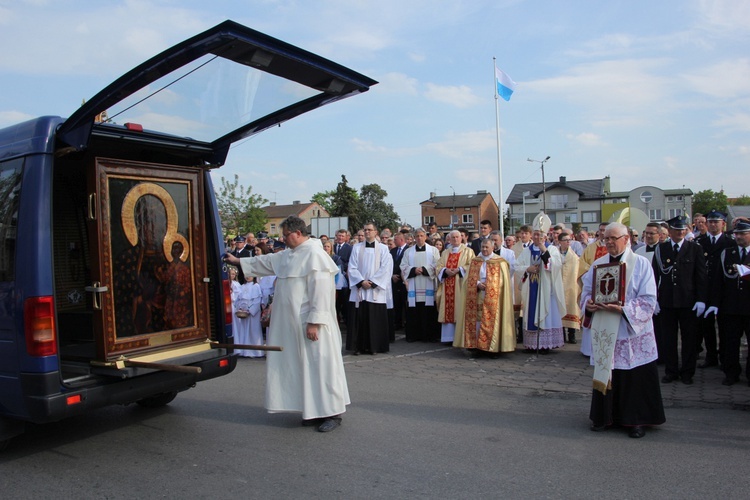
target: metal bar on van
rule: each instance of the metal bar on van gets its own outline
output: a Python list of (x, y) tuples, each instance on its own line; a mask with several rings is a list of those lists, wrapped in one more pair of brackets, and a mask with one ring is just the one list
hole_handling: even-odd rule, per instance
[(232, 344), (212, 342), (210, 344), (211, 348), (216, 349), (222, 348), (225, 349), (244, 349), (253, 350), (276, 351), (283, 351), (283, 347), (279, 346), (256, 345), (238, 344)]
[(147, 368), (171, 372), (195, 374), (199, 374), (202, 372), (202, 368), (193, 366), (175, 365), (162, 363), (157, 363), (137, 361), (126, 359), (124, 363), (126, 367), (136, 367)]

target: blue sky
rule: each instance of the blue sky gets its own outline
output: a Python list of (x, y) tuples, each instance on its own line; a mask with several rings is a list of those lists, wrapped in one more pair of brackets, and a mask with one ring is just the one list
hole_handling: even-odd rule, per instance
[(750, 193), (750, 2), (743, 0), (519, 1), (321, 0), (317, 1), (229, 0), (0, 0), (0, 40), (4, 49), (0, 62), (0, 127), (42, 115), (66, 116), (115, 78), (160, 51), (228, 18), (339, 62), (381, 82), (371, 91), (317, 110), (232, 147), (226, 165), (215, 172), (215, 179), (240, 175), (240, 182), (277, 204), (309, 200), (313, 193), (334, 188), (343, 173), (353, 188), (378, 182), (404, 222), (420, 224), (420, 203), (433, 191), (440, 195), (488, 190), (498, 199), (498, 178), (493, 61), (519, 84), (510, 102), (500, 101), (503, 200), (516, 183), (541, 181), (539, 164), (526, 161), (552, 156), (545, 168), (545, 180), (599, 178), (610, 174), (612, 190), (625, 191), (647, 184), (663, 188), (722, 189), (731, 197)]

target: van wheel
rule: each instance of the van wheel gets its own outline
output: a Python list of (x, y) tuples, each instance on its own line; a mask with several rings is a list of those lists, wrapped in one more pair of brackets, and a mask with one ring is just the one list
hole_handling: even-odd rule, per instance
[(165, 406), (171, 402), (177, 395), (177, 391), (167, 392), (159, 394), (138, 400), (136, 403), (142, 407), (147, 408), (156, 408), (160, 407)]

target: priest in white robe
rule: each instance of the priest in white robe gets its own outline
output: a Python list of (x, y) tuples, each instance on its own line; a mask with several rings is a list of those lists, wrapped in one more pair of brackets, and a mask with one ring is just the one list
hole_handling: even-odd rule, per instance
[[(583, 278), (581, 306), (585, 311), (583, 326), (590, 334), (592, 341), (591, 363), (594, 367), (594, 387), (590, 411), (591, 429), (598, 432), (616, 424), (628, 428), (630, 438), (642, 438), (645, 434), (645, 427), (663, 424), (665, 420), (657, 364), (657, 348), (652, 319), (657, 302), (655, 281), (651, 264), (646, 258), (636, 254), (630, 250), (627, 226), (619, 223), (609, 223), (603, 238), (609, 254), (596, 260)], [(597, 265), (618, 262), (625, 264), (625, 295), (624, 304), (597, 304), (594, 300), (597, 291), (594, 282), (594, 272)]]
[(437, 320), (437, 309), (435, 303), (436, 275), (436, 267), (440, 258), (438, 250), (433, 246), (426, 243), (427, 237), (425, 230), (418, 227), (415, 231), (416, 244), (408, 248), (401, 260), (400, 271), (407, 287), (407, 300), (405, 338), (407, 342), (423, 341), (428, 342), (437, 342), (439, 338), (439, 324)]
[(377, 241), (377, 229), (374, 224), (369, 223), (364, 225), (365, 241), (356, 244), (352, 249), (348, 266), (350, 293), (346, 346), (347, 350), (353, 351), (354, 355), (382, 353), (389, 351), (388, 302), (392, 299), (390, 286), (393, 268), (393, 259), (387, 246)]
[(562, 347), (564, 343), (562, 317), (565, 313), (565, 298), (562, 280), (562, 262), (560, 254), (556, 247), (545, 245), (545, 231), (535, 226), (532, 236), (532, 244), (523, 251), (516, 262), (517, 275), (521, 275), (521, 288), (523, 307), (523, 345), (528, 351), (537, 350), (544, 354), (548, 354), (550, 349)]
[(281, 352), (269, 351), (267, 357), (266, 409), (270, 412), (301, 412), (304, 425), (317, 425), (319, 432), (327, 432), (337, 428), (350, 400), (341, 352), (341, 335), (336, 317), (334, 277), (339, 270), (317, 240), (309, 239), (305, 221), (296, 216), (290, 216), (280, 224), (287, 249), (281, 252), (241, 259), (228, 255), (224, 257), (227, 262), (241, 265), (245, 274), (255, 276), (276, 275), (274, 299), (268, 336), (268, 344), (283, 347)]

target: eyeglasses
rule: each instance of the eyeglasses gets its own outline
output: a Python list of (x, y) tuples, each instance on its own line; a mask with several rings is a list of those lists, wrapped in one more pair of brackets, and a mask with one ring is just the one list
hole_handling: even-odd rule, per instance
[(627, 233), (626, 235), (622, 235), (617, 237), (604, 237), (603, 240), (607, 242), (616, 242), (618, 239), (628, 237)]
[(558, 239), (559, 242), (567, 242), (571, 240), (568, 239)]
[(660, 233), (653, 231), (655, 232), (650, 231), (646, 231), (642, 234), (647, 235), (657, 235)]

